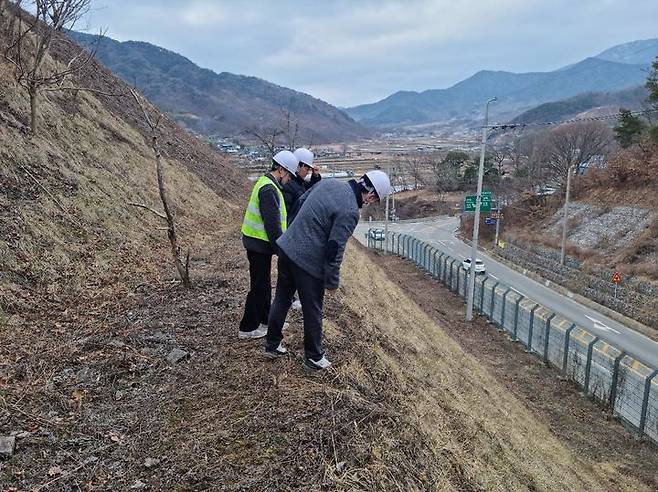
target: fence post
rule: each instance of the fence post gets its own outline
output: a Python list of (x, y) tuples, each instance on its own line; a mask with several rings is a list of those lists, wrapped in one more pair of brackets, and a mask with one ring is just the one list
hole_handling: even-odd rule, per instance
[(648, 408), (650, 390), (652, 381), (658, 374), (658, 369), (656, 369), (646, 378), (645, 383), (644, 393), (639, 427), (639, 435), (643, 435), (644, 433), (646, 423), (646, 419)]
[(593, 340), (589, 343), (588, 347), (588, 351), (585, 371), (585, 375), (584, 394), (588, 396), (589, 389), (590, 375), (594, 344), (599, 340), (599, 336), (595, 336)]
[(445, 285), (447, 285), (447, 270), (448, 260), (449, 256), (447, 254), (444, 258), (443, 262), (442, 283)]
[(430, 257), (430, 252), (432, 248), (431, 244), (426, 243), (423, 249), (424, 263), (424, 267), (426, 271), (430, 272), (430, 265), (429, 261)]
[(612, 379), (611, 386), (611, 390), (609, 403), (611, 410), (611, 412), (614, 416), (614, 410), (616, 401), (617, 391), (618, 378), (621, 360), (627, 355), (623, 350), (615, 359), (614, 363)]
[(532, 352), (532, 342), (534, 327), (535, 314), (535, 310), (539, 307), (539, 304), (535, 304), (535, 305), (532, 309), (530, 315), (529, 332), (528, 337), (527, 352)]
[(483, 279), (483, 281), (481, 285), (480, 300), (480, 304), (479, 309), (481, 314), (484, 314), (484, 304), (483, 304), (485, 288), (485, 284), (489, 277), (485, 275)]
[(492, 290), (491, 301), (490, 316), (489, 314), (490, 321), (494, 323), (495, 324), (494, 316), (495, 298), (495, 292), (497, 287), (500, 283), (501, 282), (496, 282), (493, 287)]
[(543, 358), (545, 364), (549, 365), (548, 353), (549, 345), (549, 341), (552, 319), (557, 316), (554, 312), (547, 318), (545, 327), (544, 348), (544, 354)]
[(571, 333), (576, 326), (573, 322), (572, 325), (566, 330), (565, 337), (563, 357), (562, 372), (562, 377), (565, 378), (567, 377), (567, 373), (568, 357), (570, 337)]
[(519, 313), (519, 308), (520, 302), (526, 297), (522, 296), (516, 301), (515, 311), (514, 322), (513, 335), (512, 340), (514, 341), (518, 341), (517, 332)]
[(456, 275), (457, 277), (456, 288), (455, 292), (459, 295), (460, 285), (460, 275), (461, 265), (458, 265)]
[(508, 294), (512, 289), (508, 287), (508, 288), (504, 294), (503, 293), (502, 309), (501, 313), (500, 330), (505, 331), (504, 323), (505, 319), (506, 302), (506, 298)]

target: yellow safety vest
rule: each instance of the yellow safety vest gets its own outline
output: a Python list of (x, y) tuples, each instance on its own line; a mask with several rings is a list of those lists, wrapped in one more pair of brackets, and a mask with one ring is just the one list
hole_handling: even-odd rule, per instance
[(269, 178), (266, 175), (262, 175), (253, 188), (248, 204), (241, 229), (241, 232), (246, 236), (258, 239), (265, 241), (269, 241), (260, 210), (259, 192), (262, 187), (268, 185), (273, 185), (279, 198), (279, 211), (281, 228), (282, 232), (286, 230), (287, 226), (287, 212), (283, 195), (278, 186)]

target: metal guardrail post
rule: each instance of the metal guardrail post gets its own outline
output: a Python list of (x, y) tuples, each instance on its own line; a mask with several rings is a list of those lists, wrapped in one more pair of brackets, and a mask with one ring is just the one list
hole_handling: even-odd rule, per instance
[(532, 352), (532, 343), (534, 327), (535, 314), (535, 310), (539, 307), (539, 304), (535, 304), (531, 311), (530, 316), (529, 330), (528, 339), (527, 350), (528, 352)]
[[(441, 266), (441, 261), (443, 254), (443, 253), (438, 250), (435, 250), (433, 254), (434, 268), (434, 277), (436, 278), (440, 278)], [(439, 258), (436, 257), (437, 253), (439, 253)]]
[(599, 340), (599, 336), (595, 336), (593, 340), (588, 344), (588, 351), (585, 372), (584, 394), (587, 395), (589, 392), (590, 375), (594, 344)]
[(500, 283), (501, 282), (496, 282), (493, 287), (492, 289), (491, 302), (490, 313), (489, 317), (491, 321), (495, 324), (494, 316), (495, 300), (495, 295), (496, 289)]
[(514, 341), (518, 341), (517, 332), (518, 324), (519, 312), (519, 308), (520, 302), (526, 297), (522, 296), (518, 299), (517, 298), (515, 309), (514, 324), (512, 340)]
[(613, 367), (613, 372), (611, 386), (609, 401), (609, 405), (612, 413), (614, 416), (614, 410), (616, 402), (618, 381), (619, 372), (620, 368), (620, 364), (623, 359), (627, 354), (623, 350), (615, 359)]
[(485, 285), (489, 277), (485, 275), (485, 276), (481, 285), (480, 297), (480, 301), (479, 310), (481, 314), (484, 314), (484, 307), (483, 300), (484, 302)]
[(545, 330), (544, 345), (544, 353), (543, 355), (544, 363), (547, 364), (549, 363), (548, 355), (549, 345), (549, 340), (551, 328), (551, 324), (552, 320), (557, 315), (553, 312), (546, 320)]
[(456, 260), (453, 259), (450, 264), (450, 271), (448, 287), (451, 292), (453, 290), (452, 286), (453, 282), (453, 272), (454, 264)]
[(447, 254), (444, 258), (443, 265), (443, 271), (442, 276), (443, 274), (442, 283), (445, 285), (447, 285), (447, 272), (448, 268), (447, 268), (449, 256)]
[(639, 428), (638, 430), (640, 435), (644, 434), (646, 424), (646, 420), (648, 409), (649, 397), (652, 380), (658, 375), (658, 369), (656, 369), (646, 378), (645, 383), (644, 393), (642, 403), (642, 408), (641, 412)]
[(566, 377), (566, 374), (568, 361), (569, 345), (571, 332), (575, 329), (576, 325), (575, 323), (571, 323), (573, 324), (566, 330), (565, 334), (565, 338), (563, 354), (562, 377)]
[(426, 243), (423, 249), (424, 265), (425, 270), (429, 272), (430, 270), (430, 262), (429, 264), (430, 252), (432, 247), (430, 244)]
[(457, 275), (456, 292), (459, 297), (460, 294), (460, 270), (462, 269), (461, 265), (458, 265), (457, 271)]
[(508, 288), (503, 295), (501, 316), (500, 327), (501, 331), (505, 331), (504, 322), (505, 322), (506, 312), (506, 298), (509, 293), (512, 289), (508, 287)]

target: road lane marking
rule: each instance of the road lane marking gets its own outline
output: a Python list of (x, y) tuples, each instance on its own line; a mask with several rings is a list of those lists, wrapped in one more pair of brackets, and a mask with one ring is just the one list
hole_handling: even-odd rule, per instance
[(606, 325), (598, 320), (587, 315), (585, 315), (588, 319), (592, 321), (595, 329), (598, 329), (606, 331), (611, 331), (617, 334), (620, 334), (620, 332)]

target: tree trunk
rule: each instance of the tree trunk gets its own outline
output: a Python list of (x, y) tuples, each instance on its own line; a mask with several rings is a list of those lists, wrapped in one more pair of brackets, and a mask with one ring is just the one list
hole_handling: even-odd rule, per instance
[(152, 137), (152, 146), (155, 154), (156, 162), (156, 172), (160, 197), (163, 204), (163, 208), (167, 219), (168, 227), (167, 234), (170, 242), (172, 254), (175, 264), (184, 287), (190, 288), (191, 284), (189, 274), (189, 267), (190, 255), (188, 250), (185, 263), (181, 260), (174, 217), (171, 211), (165, 185), (162, 164), (161, 155), (155, 134)]
[(30, 105), (30, 126), (32, 135), (36, 135), (38, 130), (37, 126), (38, 106), (38, 93), (36, 89), (29, 89)]

